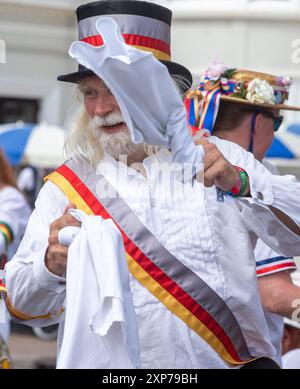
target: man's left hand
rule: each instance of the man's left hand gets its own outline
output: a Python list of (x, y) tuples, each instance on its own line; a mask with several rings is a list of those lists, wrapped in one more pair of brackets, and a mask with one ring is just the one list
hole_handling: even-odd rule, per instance
[(205, 156), (203, 161), (204, 165), (204, 184), (206, 187), (210, 187), (214, 185), (218, 188), (226, 192), (231, 190), (235, 185), (238, 179), (238, 173), (235, 167), (227, 161), (223, 155), (219, 150), (216, 145), (211, 143), (205, 139), (200, 139), (195, 141), (196, 145), (202, 145), (205, 153)]

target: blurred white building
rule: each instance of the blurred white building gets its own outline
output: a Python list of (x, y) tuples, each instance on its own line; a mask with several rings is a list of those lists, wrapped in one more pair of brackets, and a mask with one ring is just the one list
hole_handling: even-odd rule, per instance
[[(167, 0), (154, 2), (165, 4), (173, 9), (172, 48), (173, 59), (186, 65), (196, 76), (215, 58), (233, 66), (242, 67), (273, 73), (277, 75), (291, 75), (295, 80), (296, 86), (293, 90), (290, 101), (295, 104), (300, 103), (300, 0)], [(57, 75), (75, 70), (77, 66), (68, 56), (67, 51), (71, 42), (76, 39), (77, 29), (74, 11), (77, 6), (88, 1), (72, 0), (0, 0), (0, 41), (5, 42), (6, 52), (6, 63), (0, 63), (0, 122), (8, 122), (20, 118), (34, 120), (45, 120), (51, 124), (63, 125), (74, 91), (74, 86), (56, 81)], [(295, 114), (289, 114), (288, 121), (300, 121)]]

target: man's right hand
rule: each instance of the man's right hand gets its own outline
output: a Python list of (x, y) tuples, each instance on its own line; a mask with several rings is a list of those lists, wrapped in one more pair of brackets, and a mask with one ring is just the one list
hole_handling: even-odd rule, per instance
[(80, 227), (81, 223), (71, 215), (67, 212), (72, 208), (76, 208), (75, 205), (70, 203), (66, 208), (64, 212), (64, 215), (52, 222), (50, 226), (50, 232), (48, 242), (49, 244), (45, 256), (45, 264), (48, 270), (52, 273), (59, 276), (63, 276), (66, 272), (68, 249), (68, 247), (60, 244), (58, 240), (58, 234), (61, 229), (68, 226), (75, 226)]

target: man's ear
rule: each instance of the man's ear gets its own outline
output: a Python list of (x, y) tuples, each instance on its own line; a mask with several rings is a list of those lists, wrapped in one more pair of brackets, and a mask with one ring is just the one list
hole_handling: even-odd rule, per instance
[(254, 134), (259, 133), (263, 133), (261, 132), (263, 125), (263, 115), (262, 113), (258, 113), (256, 117), (255, 127), (254, 132)]

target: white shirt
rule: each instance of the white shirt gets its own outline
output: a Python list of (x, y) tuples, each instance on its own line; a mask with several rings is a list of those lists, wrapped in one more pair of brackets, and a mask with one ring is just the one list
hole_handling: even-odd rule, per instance
[[(251, 197), (243, 198), (238, 198), (237, 202), (243, 215), (243, 219), (250, 231), (254, 231), (257, 226), (260, 230), (260, 238), (277, 253), (284, 256), (291, 257), (299, 255), (299, 249), (300, 237), (294, 234), (277, 219), (272, 218), (272, 212), (268, 213), (267, 208), (263, 218), (261, 216), (262, 206), (271, 206), (280, 210), (290, 217), (300, 227), (300, 184), (295, 176), (289, 175), (280, 176), (269, 172), (263, 164), (257, 161), (252, 154), (236, 144), (213, 136), (209, 138), (210, 142), (214, 143), (230, 163), (243, 168), (248, 174), (250, 181), (250, 191)], [(268, 237), (264, 235), (265, 228), (267, 223), (272, 223), (272, 227), (268, 232)]]
[(287, 353), (283, 355), (282, 360), (283, 369), (300, 369), (300, 348), (289, 351), (288, 353)]
[[(251, 200), (236, 200), (226, 197), (224, 202), (216, 202), (217, 193), (215, 187), (205, 189), (198, 183), (192, 187), (185, 183), (189, 201), (184, 201), (173, 194), (177, 191), (171, 191), (171, 195), (166, 195), (168, 189), (158, 186), (158, 176), (149, 172), (150, 161), (154, 159), (161, 163), (170, 163), (170, 154), (162, 150), (155, 156), (145, 160), (144, 165), (148, 174), (148, 181), (134, 170), (118, 162), (107, 156), (99, 165), (100, 171), (121, 195), (143, 223), (169, 251), (195, 272), (218, 293), (233, 311), (242, 328), (250, 350), (255, 355), (266, 355), (273, 356), (274, 350), (268, 338), (268, 331), (259, 300), (256, 283), (255, 259), (253, 253), (253, 234), (249, 235), (241, 216), (246, 201), (251, 204)], [(27, 321), (29, 325), (40, 326), (60, 322), (58, 348), (60, 345), (64, 322), (64, 315), (61, 310), (65, 301), (65, 279), (51, 274), (44, 265), (44, 255), (48, 245), (49, 227), (52, 222), (62, 215), (68, 201), (64, 194), (49, 181), (42, 189), (36, 202), (36, 207), (30, 219), (24, 238), (14, 259), (7, 266), (7, 278), (8, 296), (15, 309), (33, 316), (52, 312), (51, 318)], [(221, 368), (226, 366), (216, 353), (197, 335), (169, 311), (131, 276), (131, 288), (139, 326), (142, 368)], [(291, 252), (296, 249), (294, 242), (298, 242), (298, 249), (300, 245), (299, 238), (278, 221), (271, 211), (257, 200), (254, 218), (250, 212), (247, 222), (251, 229), (271, 244), (285, 251), (288, 246)], [(114, 167), (119, 167), (124, 174), (115, 175), (108, 171), (106, 162), (110, 162)], [(278, 233), (284, 234), (285, 240), (282, 245), (277, 239)], [(261, 189), (268, 195), (268, 188), (262, 187), (266, 180), (261, 180)], [(257, 216), (265, 222), (259, 224), (256, 219)], [(129, 172), (129, 185), (123, 181), (124, 177), (128, 179)], [(180, 189), (181, 183), (177, 182), (175, 189)]]
[(33, 168), (29, 167), (24, 167), (19, 174), (18, 179), (18, 187), (22, 190), (29, 191), (33, 191), (33, 190), (35, 187), (35, 177), (34, 173)]
[[(269, 247), (260, 239), (258, 239), (254, 252), (256, 260), (257, 274), (258, 278), (262, 277), (267, 276), (276, 272), (291, 270), (296, 269), (296, 265), (293, 258), (288, 258), (281, 256), (276, 252)], [(264, 308), (264, 313), (267, 324), (269, 329), (269, 333), (270, 339), (276, 351), (276, 354), (274, 358), (279, 365), (282, 366), (281, 353), (281, 343), (283, 332), (284, 324), (283, 320), (283, 316), (275, 314), (270, 312)]]
[(26, 226), (31, 212), (30, 208), (24, 196), (21, 192), (16, 189), (12, 187), (5, 187), (0, 190), (0, 222), (4, 222), (9, 225), (13, 233), (14, 238), (12, 243), (8, 246), (8, 258), (10, 259), (15, 253), (19, 245), (25, 231)]
[[(288, 258), (280, 255), (269, 247), (260, 239), (258, 239), (254, 252), (256, 260), (257, 274), (259, 278), (278, 272), (297, 269), (293, 258)], [(282, 366), (281, 349), (281, 343), (284, 325), (282, 316), (271, 313), (264, 308), (264, 312), (270, 335), (270, 339), (276, 351), (275, 359), (278, 364)], [(269, 162), (264, 160), (263, 164), (272, 174), (279, 175), (278, 170)]]
[[(23, 195), (16, 189), (12, 187), (5, 187), (0, 190), (0, 221), (6, 223), (11, 228), (14, 238), (12, 242), (8, 247), (8, 259), (10, 259), (15, 253), (24, 233), (31, 211)], [(10, 324), (7, 316), (6, 322), (0, 323), (0, 334), (7, 343), (10, 331)], [(6, 249), (6, 245), (4, 237), (0, 232), (0, 237), (3, 244), (1, 246), (0, 254), (1, 256)]]

